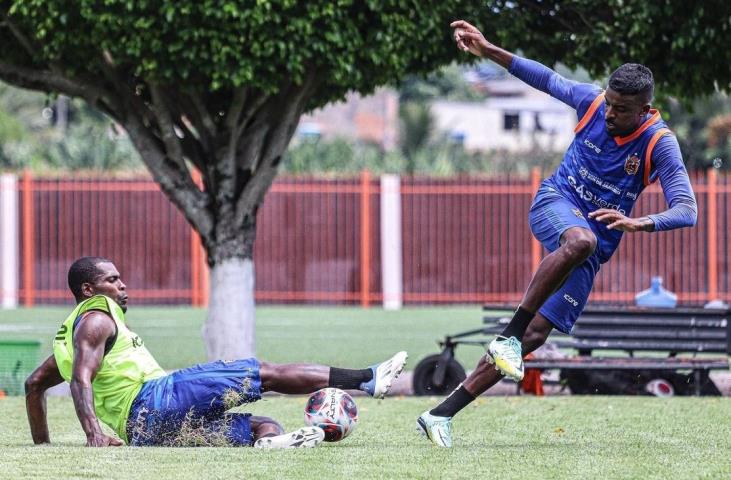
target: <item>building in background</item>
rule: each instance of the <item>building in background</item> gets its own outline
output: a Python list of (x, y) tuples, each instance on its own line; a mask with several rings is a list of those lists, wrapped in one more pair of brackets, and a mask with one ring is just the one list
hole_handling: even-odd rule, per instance
[(577, 120), (575, 111), (570, 107), (544, 93), (534, 89), (516, 78), (510, 77), (502, 79), (490, 79), (480, 85), (489, 98), (479, 102), (460, 102), (445, 100), (438, 100), (432, 103), (431, 112), (438, 130), (454, 140), (462, 143), (466, 149), (483, 151), (498, 150), (513, 152), (526, 152), (537, 149), (555, 152), (563, 151), (572, 141)]
[(297, 132), (297, 137), (313, 137), (329, 140), (337, 137), (376, 144), (385, 150), (391, 150), (397, 147), (398, 141), (399, 116), (398, 111), (398, 94), (394, 89), (380, 88), (372, 95), (364, 97), (354, 93), (348, 94), (345, 101), (332, 104), (302, 117)]

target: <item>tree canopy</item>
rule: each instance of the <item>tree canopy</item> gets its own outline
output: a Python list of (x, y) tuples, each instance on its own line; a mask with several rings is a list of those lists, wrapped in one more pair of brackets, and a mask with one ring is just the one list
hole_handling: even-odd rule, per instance
[(690, 2), (679, 0), (645, 1), (637, 0), (548, 0), (488, 0), (486, 9), (480, 16), (484, 33), (496, 43), (508, 49), (521, 49), (527, 56), (551, 65), (559, 61), (573, 68), (584, 67), (596, 78), (601, 78), (623, 63), (634, 62), (644, 64), (653, 70), (658, 88), (665, 94), (675, 96), (683, 100), (712, 93), (715, 89), (731, 91), (731, 3), (721, 0)]

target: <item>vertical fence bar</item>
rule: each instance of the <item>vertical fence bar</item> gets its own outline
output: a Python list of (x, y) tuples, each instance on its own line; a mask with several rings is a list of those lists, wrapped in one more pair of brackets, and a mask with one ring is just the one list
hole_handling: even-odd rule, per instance
[(718, 273), (717, 269), (718, 261), (717, 228), (718, 228), (717, 219), (717, 174), (715, 168), (709, 168), (707, 175), (707, 219), (708, 223), (707, 230), (707, 242), (708, 254), (707, 258), (708, 278), (708, 294), (707, 301), (713, 300), (718, 297)]
[[(191, 280), (191, 303), (194, 307), (203, 305), (202, 281), (201, 241), (198, 233), (191, 225), (190, 234), (190, 247), (191, 251), (190, 258)], [(192, 169), (191, 176), (194, 184), (201, 188), (202, 180), (200, 172), (196, 169)]]
[(34, 293), (34, 248), (35, 244), (33, 204), (33, 185), (32, 174), (27, 170), (23, 172), (22, 181), (22, 197), (23, 201), (22, 214), (23, 250), (23, 277), (24, 305), (31, 308), (34, 304), (35, 291)]
[(371, 240), (370, 235), (370, 173), (365, 169), (361, 175), (360, 221), (361, 239), (360, 265), (361, 273), (361, 290), (360, 294), (361, 300), (361, 307), (368, 308), (370, 304), (370, 244)]
[(18, 213), (18, 193), (17, 176), (10, 174), (0, 174), (0, 308), (16, 308), (18, 303), (18, 240), (19, 236)]
[[(537, 239), (531, 235), (531, 267), (532, 269), (531, 274), (537, 270), (541, 260), (541, 246)], [(541, 175), (538, 167), (533, 167), (531, 170), (531, 193), (533, 196), (540, 186)]]

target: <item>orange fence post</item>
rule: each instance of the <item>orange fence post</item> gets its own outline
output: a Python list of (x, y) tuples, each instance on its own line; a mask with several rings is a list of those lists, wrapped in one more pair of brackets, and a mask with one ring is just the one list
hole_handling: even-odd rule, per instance
[(361, 253), (360, 258), (361, 280), (361, 306), (368, 309), (370, 302), (370, 226), (370, 185), (371, 181), (369, 172), (365, 169), (361, 175), (361, 200), (360, 204), (361, 224)]
[(35, 294), (34, 289), (34, 248), (35, 242), (33, 192), (32, 175), (29, 170), (23, 172), (22, 181), (22, 202), (23, 200), (22, 212), (23, 257), (22, 257), (24, 305), (31, 308), (34, 304), (34, 298)]
[[(200, 237), (197, 231), (191, 227), (191, 304), (194, 306), (202, 306), (207, 304), (207, 288), (207, 274), (204, 256)], [(200, 173), (197, 169), (193, 169), (191, 175), (193, 182), (200, 188), (202, 188), (202, 178)]]
[[(541, 261), (541, 245), (535, 237), (531, 236), (531, 262), (532, 272), (536, 271)], [(531, 195), (534, 195), (540, 186), (541, 177), (539, 168), (534, 166), (531, 170)]]
[(708, 277), (708, 301), (713, 300), (718, 298), (718, 270), (717, 272), (718, 258), (717, 231), (718, 231), (717, 214), (717, 174), (715, 168), (710, 168), (707, 175), (707, 217), (708, 225), (707, 229), (708, 253), (707, 259)]

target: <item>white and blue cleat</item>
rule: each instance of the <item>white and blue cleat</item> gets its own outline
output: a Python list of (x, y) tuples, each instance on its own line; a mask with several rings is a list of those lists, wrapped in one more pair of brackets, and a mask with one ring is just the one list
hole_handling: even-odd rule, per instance
[(406, 363), (408, 356), (407, 352), (402, 351), (397, 353), (389, 359), (383, 362), (370, 367), (373, 373), (373, 378), (369, 381), (361, 384), (360, 389), (373, 397), (382, 399), (390, 390), (394, 381), (402, 371)]

